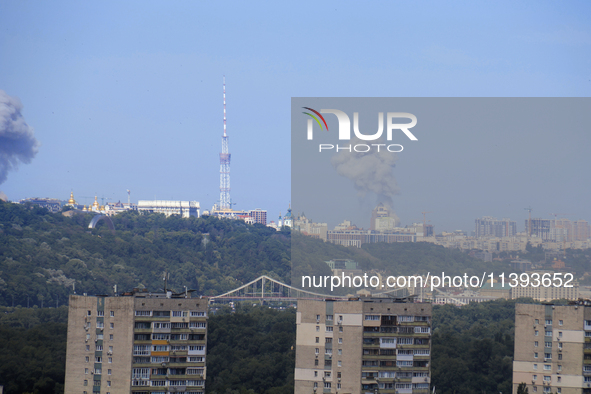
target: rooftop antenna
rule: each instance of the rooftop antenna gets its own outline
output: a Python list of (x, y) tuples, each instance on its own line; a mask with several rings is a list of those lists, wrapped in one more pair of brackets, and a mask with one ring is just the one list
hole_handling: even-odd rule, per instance
[(130, 205), (130, 191), (131, 190), (127, 189), (128, 199), (128, 205)]

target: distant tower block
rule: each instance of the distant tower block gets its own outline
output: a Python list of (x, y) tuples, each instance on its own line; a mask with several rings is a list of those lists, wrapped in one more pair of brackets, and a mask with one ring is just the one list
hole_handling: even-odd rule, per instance
[(230, 162), (231, 156), (228, 147), (228, 138), (226, 130), (226, 105), (225, 82), (225, 77), (224, 75), (223, 86), (223, 93), (224, 115), (223, 121), (224, 127), (222, 142), (222, 151), (220, 154), (220, 209), (231, 209), (230, 186)]

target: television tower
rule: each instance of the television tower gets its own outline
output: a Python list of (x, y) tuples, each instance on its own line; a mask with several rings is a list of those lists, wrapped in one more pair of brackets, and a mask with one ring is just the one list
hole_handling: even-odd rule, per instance
[(228, 138), (226, 130), (226, 105), (225, 82), (225, 75), (223, 81), (223, 92), (224, 114), (223, 120), (224, 128), (222, 139), (222, 151), (220, 154), (220, 209), (231, 209), (230, 190), (230, 162), (231, 156), (228, 147)]

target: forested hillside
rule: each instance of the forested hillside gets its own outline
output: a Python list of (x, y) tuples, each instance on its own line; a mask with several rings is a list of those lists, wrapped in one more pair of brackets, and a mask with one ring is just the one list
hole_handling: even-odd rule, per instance
[(103, 223), (93, 230), (87, 229), (91, 214), (66, 217), (61, 214), (54, 214), (37, 207), (0, 202), (0, 305), (53, 305), (66, 303), (68, 295), (73, 293), (74, 286), (77, 293), (100, 294), (113, 294), (113, 284), (121, 291), (143, 286), (153, 291), (163, 287), (163, 271), (170, 272), (169, 287), (181, 292), (184, 286), (197, 290), (197, 294), (211, 295), (232, 289), (263, 274), (285, 281), (290, 280), (290, 231), (279, 232), (262, 225), (248, 225), (241, 221), (221, 220), (211, 217), (182, 219), (174, 216), (168, 218), (160, 214), (141, 215), (136, 212), (123, 213), (112, 218), (117, 232), (113, 233)]

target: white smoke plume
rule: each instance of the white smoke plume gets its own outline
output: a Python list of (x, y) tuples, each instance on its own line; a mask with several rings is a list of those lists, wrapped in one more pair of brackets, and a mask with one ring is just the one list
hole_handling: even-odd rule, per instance
[(9, 96), (5, 91), (0, 90), (0, 185), (6, 180), (8, 172), (18, 167), (19, 163), (29, 164), (38, 151), (39, 143), (35, 138), (33, 129), (27, 124), (21, 113), (23, 106), (18, 98)]
[[(363, 153), (359, 152), (350, 152), (346, 150), (341, 150), (330, 159), (338, 174), (346, 177), (352, 180), (360, 198), (364, 199), (369, 192), (373, 192), (377, 195), (378, 201), (392, 208), (392, 197), (400, 192), (395, 178), (393, 172), (397, 158), (397, 154), (387, 151), (385, 146), (381, 146), (379, 153), (374, 146), (372, 151)], [(366, 141), (356, 140), (351, 140), (351, 146), (368, 143)], [(379, 143), (382, 141), (374, 141), (371, 143)]]

